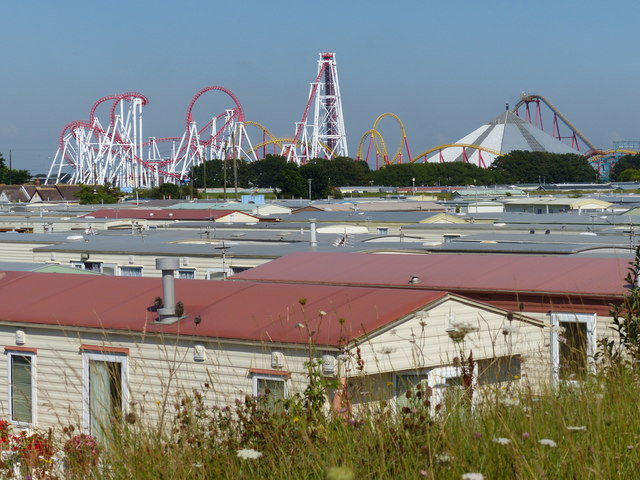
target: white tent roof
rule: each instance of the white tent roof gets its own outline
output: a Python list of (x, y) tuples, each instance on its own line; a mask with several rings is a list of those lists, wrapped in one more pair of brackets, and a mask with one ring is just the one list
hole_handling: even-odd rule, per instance
[[(581, 153), (522, 119), (510, 111), (505, 111), (489, 122), (461, 138), (456, 143), (461, 144), (476, 145), (506, 154), (514, 150), (535, 151), (555, 153)], [(496, 157), (494, 154), (473, 148), (449, 147), (433, 154), (428, 157), (428, 161), (436, 163), (441, 161), (450, 162), (455, 161), (462, 162), (466, 153), (468, 162), (479, 166), (488, 167)]]

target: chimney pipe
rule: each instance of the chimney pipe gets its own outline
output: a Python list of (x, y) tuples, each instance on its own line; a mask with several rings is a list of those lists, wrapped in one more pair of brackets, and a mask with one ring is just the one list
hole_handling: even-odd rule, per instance
[(156, 309), (159, 316), (158, 322), (163, 323), (172, 323), (180, 319), (176, 314), (175, 305), (176, 306), (174, 280), (174, 271), (179, 268), (179, 258), (175, 257), (156, 258), (156, 269), (162, 270), (163, 303), (163, 307)]
[(313, 247), (317, 246), (316, 225), (316, 220), (316, 218), (309, 219), (310, 223), (310, 245)]

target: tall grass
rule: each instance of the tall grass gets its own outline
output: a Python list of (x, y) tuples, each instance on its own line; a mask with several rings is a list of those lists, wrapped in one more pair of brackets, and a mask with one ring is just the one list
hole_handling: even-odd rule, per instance
[[(637, 478), (640, 465), (640, 379), (628, 370), (620, 369), (575, 385), (569, 385), (537, 394), (496, 389), (480, 404), (472, 408), (466, 395), (451, 396), (437, 414), (419, 406), (403, 413), (395, 413), (389, 404), (364, 409), (359, 414), (313, 415), (301, 403), (291, 399), (269, 408), (265, 398), (239, 399), (231, 408), (213, 409), (205, 407), (207, 391), (194, 393), (174, 406), (172, 430), (161, 431), (152, 425), (128, 423), (117, 429), (112, 442), (102, 453), (102, 468), (95, 470), (96, 478), (131, 478), (310, 479), (339, 478), (348, 479), (461, 478), (464, 473), (479, 472), (487, 479), (540, 478)], [(244, 449), (251, 449), (262, 454), (257, 458), (244, 458), (237, 453)]]

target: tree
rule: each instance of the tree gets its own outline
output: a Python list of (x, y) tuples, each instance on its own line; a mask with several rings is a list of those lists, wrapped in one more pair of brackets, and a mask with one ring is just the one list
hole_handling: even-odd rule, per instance
[(27, 170), (21, 170), (11, 169), (7, 168), (4, 157), (2, 153), (0, 153), (0, 183), (5, 184), (22, 184), (27, 183), (31, 178), (31, 173)]
[(123, 195), (119, 188), (115, 187), (108, 183), (97, 186), (84, 185), (75, 195), (80, 201), (81, 204), (117, 203)]
[(640, 181), (640, 169), (628, 168), (621, 172), (617, 177), (616, 181), (623, 182), (636, 182)]
[(577, 154), (560, 154), (545, 152), (521, 151), (516, 150), (495, 159), (489, 169), (502, 177), (506, 183), (536, 183), (543, 179), (548, 183), (585, 182), (593, 182), (597, 175), (596, 171), (584, 156)]
[(157, 196), (154, 195), (154, 198), (167, 198), (176, 199), (180, 198), (181, 191), (179, 186), (175, 184), (171, 183), (163, 183), (158, 187)]
[(376, 185), (393, 186), (411, 186), (415, 177), (415, 185), (488, 185), (496, 183), (496, 174), (492, 171), (469, 163), (459, 162), (449, 162), (445, 163), (417, 163), (388, 165), (372, 173), (373, 180)]
[(612, 181), (630, 181), (628, 180), (624, 180), (620, 177), (623, 172), (629, 169), (640, 170), (640, 154), (636, 154), (634, 155), (626, 155), (618, 159), (614, 166), (611, 169), (609, 176)]

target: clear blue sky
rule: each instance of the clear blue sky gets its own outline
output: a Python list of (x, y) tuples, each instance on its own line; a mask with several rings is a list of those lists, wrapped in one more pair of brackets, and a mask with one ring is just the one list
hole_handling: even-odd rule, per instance
[[(186, 108), (194, 94), (208, 85), (221, 85), (233, 91), (242, 102), (247, 118), (264, 124), (278, 136), (291, 136), (305, 106), (310, 83), (315, 77), (319, 51), (336, 52), (350, 156), (354, 156), (360, 138), (380, 113), (393, 112), (403, 120), (413, 153), (456, 140), (502, 112), (506, 102), (514, 104), (522, 90), (546, 95), (597, 147), (610, 148), (614, 140), (640, 140), (640, 92), (637, 29), (640, 5), (633, 1), (581, 1), (565, 0), (525, 2), (511, 0), (461, 1), (416, 1), (304, 0), (219, 2), (215, 1), (116, 0), (107, 2), (67, 0), (63, 2), (23, 0), (4, 3), (2, 10), (2, 41), (0, 45), (0, 150), (7, 159), (11, 148), (15, 167), (46, 173), (56, 151), (59, 131), (71, 120), (86, 120), (92, 104), (101, 96), (129, 91), (142, 92), (151, 102), (144, 110), (144, 137), (181, 136)], [(214, 115), (230, 105), (222, 95), (211, 95), (201, 106)], [(391, 121), (382, 129), (388, 144), (395, 146), (400, 138)]]

